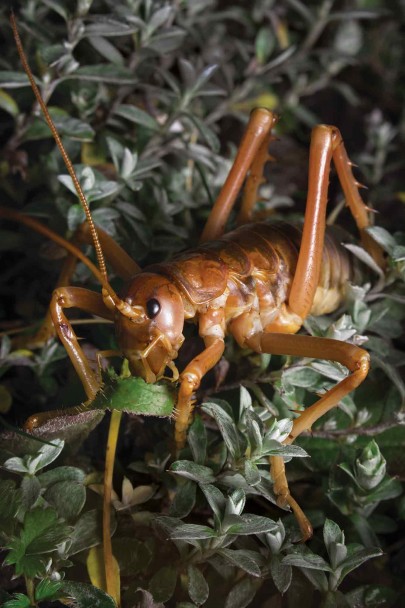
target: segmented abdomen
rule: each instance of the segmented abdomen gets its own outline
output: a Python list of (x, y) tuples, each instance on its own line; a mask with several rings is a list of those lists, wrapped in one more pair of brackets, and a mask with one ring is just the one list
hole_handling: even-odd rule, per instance
[[(169, 276), (183, 292), (196, 314), (201, 314), (206, 306), (225, 308), (227, 326), (233, 334), (237, 334), (236, 323), (243, 316), (243, 328), (239, 335), (264, 330), (294, 332), (298, 330), (302, 322), (295, 314), (291, 316), (286, 305), (297, 263), (302, 231), (300, 227), (281, 222), (262, 222), (244, 225), (214, 241), (208, 242), (191, 251), (184, 252), (170, 262), (152, 266), (148, 270)], [(347, 283), (351, 277), (351, 267), (348, 254), (331, 230), (326, 231), (321, 274), (311, 313), (315, 315), (325, 314), (336, 309), (344, 299)]]
[[(253, 279), (253, 283), (266, 283), (268, 298), (276, 308), (287, 300), (291, 283), (295, 273), (302, 233), (302, 229), (297, 226), (281, 222), (263, 222), (243, 226), (227, 234), (220, 240), (209, 244), (208, 248), (216, 251), (235, 277), (243, 282)], [(330, 229), (326, 231), (320, 278), (311, 313), (317, 315), (333, 311), (340, 305), (345, 295), (347, 284), (352, 274), (348, 253), (340, 244), (336, 231)], [(257, 298), (264, 300), (260, 293), (256, 293)], [(253, 284), (252, 289), (256, 291)]]

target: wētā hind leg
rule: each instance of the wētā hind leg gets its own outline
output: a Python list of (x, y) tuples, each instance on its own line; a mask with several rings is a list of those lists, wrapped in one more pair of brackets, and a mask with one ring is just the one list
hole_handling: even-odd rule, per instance
[(271, 131), (278, 119), (274, 113), (264, 108), (258, 108), (252, 111), (247, 127), (239, 147), (232, 167), (216, 201), (211, 211), (201, 236), (201, 243), (221, 237), (224, 232), (227, 221), (246, 177), (248, 176), (248, 181), (245, 190), (243, 212), (246, 216), (255, 199), (257, 190), (261, 182), (263, 165), (271, 158), (268, 154), (268, 147), (272, 138)]
[[(296, 268), (287, 302), (287, 312), (290, 316), (291, 322), (290, 333), (283, 333), (285, 325), (274, 322), (268, 332), (258, 333), (246, 340), (246, 345), (259, 352), (318, 358), (340, 362), (349, 369), (350, 374), (322, 396), (318, 401), (298, 416), (294, 421), (291, 433), (285, 444), (292, 443), (304, 430), (310, 430), (314, 422), (337, 405), (343, 397), (359, 385), (367, 375), (369, 367), (369, 356), (366, 351), (354, 345), (338, 341), (299, 335), (293, 335), (310, 312), (319, 281), (325, 232), (327, 197), (330, 165), (333, 160), (349, 206), (360, 232), (364, 246), (381, 267), (384, 263), (380, 248), (371, 239), (364, 230), (370, 225), (367, 209), (358, 192), (359, 185), (352, 174), (350, 162), (345, 151), (340, 133), (335, 127), (321, 125), (313, 129), (310, 152), (308, 194), (301, 245)], [(304, 541), (313, 534), (310, 522), (290, 494), (283, 461), (281, 457), (276, 456), (270, 458), (275, 491), (281, 506), (290, 505), (296, 515)]]

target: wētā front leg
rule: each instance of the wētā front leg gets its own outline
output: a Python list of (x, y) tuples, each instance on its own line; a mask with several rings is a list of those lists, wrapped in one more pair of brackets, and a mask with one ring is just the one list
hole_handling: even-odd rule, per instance
[[(175, 423), (175, 444), (177, 453), (184, 446), (186, 439), (187, 431), (191, 421), (193, 406), (193, 395), (200, 385), (202, 379), (210, 369), (211, 369), (218, 363), (222, 356), (225, 348), (224, 341), (224, 310), (221, 308), (217, 309), (212, 309), (199, 317), (199, 332), (205, 343), (205, 349), (190, 362), (183, 371), (180, 376), (180, 387), (178, 395), (176, 416)], [(213, 336), (213, 331), (217, 334)]]

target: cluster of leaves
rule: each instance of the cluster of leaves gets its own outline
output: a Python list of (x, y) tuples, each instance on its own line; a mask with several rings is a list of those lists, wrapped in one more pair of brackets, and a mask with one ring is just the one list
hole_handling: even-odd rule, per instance
[[(167, 470), (168, 455), (161, 456), (156, 449), (147, 464), (140, 460), (129, 464), (128, 470), (145, 474), (147, 470), (154, 483), (135, 487), (127, 477), (122, 478), (122, 497), (112, 496), (115, 513), (113, 548), (122, 579), (130, 582), (124, 586), (123, 605), (134, 606), (142, 593), (156, 603), (167, 602), (175, 595), (179, 606), (217, 606), (212, 590), (220, 590), (224, 606), (247, 606), (256, 596), (280, 593), (292, 598), (299, 589), (307, 589), (304, 576), (317, 591), (322, 605), (334, 606), (344, 597), (345, 605), (356, 606), (356, 599), (365, 589), (356, 589), (345, 596), (338, 589), (346, 576), (365, 561), (382, 553), (377, 547), (365, 548), (358, 544), (345, 544), (344, 534), (336, 523), (326, 519), (323, 526), (324, 550), (314, 554), (308, 547), (291, 543), (294, 536), (282, 521), (244, 511), (247, 500), (253, 505), (252, 497), (275, 502), (268, 476), (268, 455), (306, 456), (301, 448), (281, 445), (291, 426), (291, 421), (272, 422), (265, 430), (261, 418), (266, 418), (267, 409), (253, 405), (243, 390), (238, 420), (234, 420), (227, 402), (212, 402), (204, 404), (204, 410), (216, 420), (221, 431), (221, 443), (216, 433), (208, 433), (200, 417), (196, 417), (189, 434), (189, 446), (182, 455), (190, 457), (173, 462)], [(111, 599), (94, 586), (65, 579), (65, 570), (86, 559), (88, 575), (96, 586), (102, 585), (100, 542), (100, 527), (97, 508), (89, 509), (90, 498), (86, 496), (86, 486), (98, 490), (94, 475), (87, 476), (78, 467), (60, 466), (43, 472), (60, 454), (64, 441), (54, 440), (30, 455), (7, 457), (2, 466), (14, 478), (1, 480), (1, 526), (2, 544), (6, 551), (5, 565), (13, 566), (16, 576), (24, 576), (28, 595), (20, 593), (9, 599), (3, 595), (6, 608), (23, 608), (45, 600), (68, 598), (77, 606), (98, 605), (103, 608), (113, 606)], [(369, 447), (378, 462), (364, 461), (364, 453), (354, 465), (364, 487), (394, 487), (396, 482), (386, 477), (383, 459), (373, 443)], [(168, 515), (158, 514), (152, 504), (172, 491), (176, 493)], [(209, 508), (213, 519), (204, 524), (183, 522), (192, 513), (202, 515)], [(384, 498), (382, 489), (373, 499), (375, 504)], [(390, 598), (389, 592), (380, 590), (381, 597)], [(20, 484), (15, 483), (14, 476), (21, 477)], [(160, 538), (165, 539), (165, 547), (160, 546)], [(257, 469), (252, 477), (252, 462)]]
[[(21, 36), (43, 96), (68, 149), (96, 221), (142, 265), (166, 258), (196, 241), (213, 200), (223, 182), (249, 110), (260, 104), (282, 113), (279, 163), (272, 165), (270, 185), (263, 188), (261, 206), (268, 211), (303, 199), (308, 158), (301, 159), (299, 139), (308, 146), (309, 128), (319, 121), (338, 124), (370, 190), (366, 199), (381, 213), (370, 232), (387, 254), (387, 271), (383, 275), (359, 246), (346, 245), (371, 274), (350, 289), (345, 314), (306, 320), (307, 333), (363, 344), (371, 352), (373, 368), (365, 384), (291, 447), (281, 445), (290, 430), (291, 411), (308, 404), (343, 377), (347, 371), (333, 363), (246, 354), (229, 342), (224, 365), (218, 371), (223, 400), (212, 397), (216, 389), (208, 386), (202, 417), (196, 417), (180, 460), (170, 463), (172, 427), (160, 417), (153, 423), (127, 418), (119, 452), (121, 496), (114, 495), (113, 550), (122, 578), (122, 606), (233, 607), (296, 604), (311, 606), (394, 606), (400, 594), (404, 497), (400, 498), (403, 463), (405, 386), (401, 373), (405, 360), (403, 351), (405, 236), (400, 230), (405, 197), (402, 179), (404, 46), (401, 42), (404, 9), (398, 0), (390, 13), (384, 0), (262, 1), (230, 4), (222, 0), (173, 2), (150, 0), (34, 0), (21, 3), (18, 19)], [(100, 572), (99, 475), (105, 442), (102, 431), (77, 454), (82, 439), (96, 424), (80, 412), (39, 433), (50, 442), (41, 447), (16, 434), (2, 436), (4, 476), (0, 483), (0, 527), (6, 567), (1, 600), (10, 608), (63, 603), (110, 608), (112, 600), (96, 587), (105, 588)], [(0, 127), (3, 145), (0, 167), (1, 204), (32, 214), (69, 239), (84, 215), (22, 71), (8, 23), (8, 6), (1, 6)], [(6, 335), (1, 342), (0, 408), (15, 425), (34, 412), (79, 404), (84, 397), (61, 346), (52, 340), (36, 351)], [(43, 238), (5, 223), (1, 228), (0, 251), (8, 256), (2, 267), (0, 316), (6, 330), (44, 316), (64, 253), (43, 245)], [(300, 536), (292, 515), (277, 508), (268, 466), (269, 455), (284, 456), (293, 493), (315, 526), (315, 536), (308, 548), (294, 544)], [(97, 331), (81, 327), (87, 353), (117, 347), (110, 327), (97, 325)], [(74, 282), (97, 289), (86, 267), (78, 265)], [(66, 465), (41, 471), (58, 457), (64, 438)], [(331, 189), (332, 221), (343, 206)], [(117, 394), (115, 386), (105, 389), (112, 407)], [(351, 571), (381, 553), (386, 556)]]

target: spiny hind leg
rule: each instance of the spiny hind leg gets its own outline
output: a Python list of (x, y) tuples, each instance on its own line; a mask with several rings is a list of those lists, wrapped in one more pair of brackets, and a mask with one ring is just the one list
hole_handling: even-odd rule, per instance
[[(348, 368), (350, 374), (326, 392), (312, 405), (305, 410), (293, 421), (293, 425), (290, 435), (284, 441), (285, 445), (291, 444), (302, 432), (310, 430), (315, 422), (325, 414), (337, 406), (343, 397), (360, 385), (367, 375), (369, 368), (369, 354), (364, 350), (354, 345), (345, 342), (323, 338), (308, 336), (277, 333), (263, 333), (255, 335), (247, 342), (247, 346), (258, 352), (329, 360), (338, 362)], [(283, 463), (281, 457), (272, 457), (271, 462), (271, 469), (275, 485), (274, 489), (282, 506), (289, 504), (297, 519), (304, 540), (308, 539), (312, 533), (310, 523), (294, 499), (290, 494)]]
[(355, 178), (352, 171), (353, 164), (350, 160), (347, 153), (340, 133), (338, 129), (334, 127), (329, 127), (333, 132), (333, 160), (339, 179), (341, 185), (345, 195), (346, 202), (350, 209), (359, 231), (361, 240), (364, 247), (373, 258), (378, 265), (383, 269), (386, 265), (382, 249), (371, 237), (365, 230), (371, 225), (371, 217), (370, 210), (360, 196), (359, 190), (362, 186)]

